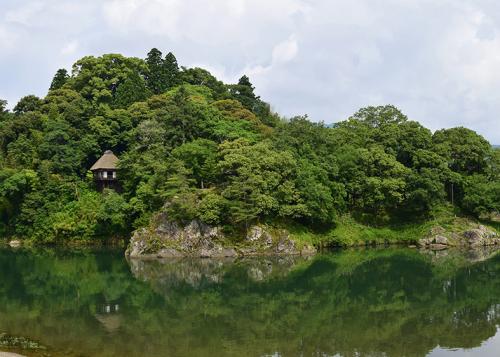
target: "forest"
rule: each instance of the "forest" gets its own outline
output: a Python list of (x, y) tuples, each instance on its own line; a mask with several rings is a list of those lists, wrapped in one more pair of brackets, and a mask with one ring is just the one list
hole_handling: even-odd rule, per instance
[[(270, 105), (258, 96), (249, 78), (243, 75), (236, 84), (225, 84), (203, 69), (181, 67), (172, 53), (164, 54), (154, 48), (143, 59), (115, 54), (82, 57), (70, 70), (58, 69), (44, 98), (27, 94), (9, 111), (5, 100), (0, 100), (0, 237), (13, 237), (43, 244), (71, 242), (100, 242), (119, 237), (127, 238), (133, 230), (147, 225), (154, 213), (164, 211), (175, 221), (186, 222), (197, 219), (211, 225), (219, 225), (229, 232), (240, 232), (256, 222), (326, 232), (346, 218), (368, 225), (380, 227), (411, 222), (425, 222), (443, 210), (478, 218), (490, 217), (500, 212), (500, 150), (472, 130), (462, 127), (448, 128), (432, 132), (391, 105), (362, 108), (344, 121), (329, 125), (312, 121), (305, 115), (285, 118), (274, 112)], [(112, 150), (118, 157), (120, 190), (98, 191), (89, 169), (105, 150)]]

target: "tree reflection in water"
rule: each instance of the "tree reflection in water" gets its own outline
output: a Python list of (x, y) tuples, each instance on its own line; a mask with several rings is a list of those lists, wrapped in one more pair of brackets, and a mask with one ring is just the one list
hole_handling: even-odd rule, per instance
[[(121, 251), (71, 252), (48, 250), (0, 250), (0, 333), (28, 338), (45, 345), (52, 356), (194, 356), (332, 355), (349, 356), (425, 356), (435, 349), (433, 356), (444, 356), (452, 352), (446, 350), (478, 347), (497, 333), (500, 316), (500, 255), (485, 260), (492, 252), (422, 254), (411, 249), (355, 250), (330, 253), (307, 259), (292, 257), (225, 260), (189, 259), (157, 261), (125, 261)], [(485, 357), (480, 347), (471, 352)]]

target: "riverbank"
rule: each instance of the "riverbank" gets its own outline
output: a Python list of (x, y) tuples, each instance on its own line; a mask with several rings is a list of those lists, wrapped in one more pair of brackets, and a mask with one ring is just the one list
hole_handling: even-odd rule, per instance
[(388, 223), (384, 225), (370, 225), (355, 219), (350, 215), (345, 215), (338, 218), (334, 227), (322, 230), (315, 230), (297, 224), (269, 223), (250, 226), (245, 230), (228, 233), (228, 228), (210, 226), (196, 220), (183, 225), (171, 220), (162, 212), (154, 216), (149, 225), (133, 232), (130, 238), (117, 239), (79, 240), (62, 241), (48, 245), (31, 240), (15, 239), (0, 239), (0, 244), (7, 244), (14, 248), (22, 246), (43, 246), (64, 247), (77, 250), (86, 247), (119, 247), (127, 250), (127, 256), (144, 259), (188, 256), (203, 257), (234, 257), (264, 255), (312, 255), (323, 249), (339, 247), (390, 246), (394, 245), (407, 246), (420, 246), (425, 248), (444, 249), (454, 246), (481, 245), (489, 245), (500, 244), (500, 222), (494, 218), (488, 221), (483, 221), (464, 216), (458, 216), (448, 209), (444, 209), (428, 220), (409, 223)]
[(482, 227), (499, 235), (500, 233), (500, 222), (494, 221), (482, 221), (466, 216), (458, 216), (448, 210), (440, 212), (433, 217), (421, 222), (412, 222), (408, 223), (402, 222), (380, 226), (365, 224), (359, 222), (349, 215), (346, 215), (339, 218), (335, 227), (325, 232), (315, 232), (301, 226), (297, 226), (291, 227), (290, 231), (293, 238), (300, 241), (312, 244), (318, 247), (345, 247), (391, 245), (416, 245), (423, 238), (427, 238), (437, 230), (449, 238), (455, 237), (457, 244), (463, 234), (468, 231)]
[(298, 225), (282, 226), (284, 225), (262, 224), (252, 226), (237, 235), (228, 235), (223, 227), (214, 227), (195, 220), (183, 225), (169, 219), (165, 213), (160, 213), (152, 219), (149, 226), (136, 231), (131, 238), (126, 255), (132, 258), (167, 258), (188, 256), (195, 257), (230, 257), (262, 255), (312, 255), (323, 248), (394, 245), (417, 246), (436, 250), (456, 246), (477, 246), (500, 245), (499, 222), (483, 222), (467, 217), (459, 217), (449, 211), (444, 210), (432, 218), (422, 222), (401, 224), (388, 224), (384, 226), (371, 226), (358, 222), (350, 215), (341, 216), (333, 228), (320, 232)]

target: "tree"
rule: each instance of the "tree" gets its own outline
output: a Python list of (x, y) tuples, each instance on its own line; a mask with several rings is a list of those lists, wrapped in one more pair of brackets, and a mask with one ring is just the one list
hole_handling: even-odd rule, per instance
[(28, 137), (28, 134), (21, 133), (15, 141), (10, 142), (7, 146), (6, 161), (11, 167), (28, 168), (33, 168), (38, 159), (37, 151), (36, 142), (32, 137)]
[(217, 80), (210, 72), (204, 69), (196, 67), (194, 68), (188, 68), (182, 67), (182, 71), (180, 73), (180, 77), (183, 82), (194, 85), (201, 86), (205, 86), (211, 89), (215, 100), (226, 99), (229, 97), (229, 92), (227, 88), (222, 81)]
[(392, 105), (386, 105), (384, 106), (372, 106), (366, 107), (361, 109), (357, 112), (351, 117), (349, 119), (361, 122), (369, 126), (375, 128), (379, 128), (391, 124), (400, 124), (408, 120), (408, 119), (399, 109)]
[(252, 145), (247, 141), (242, 139), (221, 144), (220, 152), (221, 158), (218, 165), (220, 178), (225, 182), (221, 194), (228, 201), (231, 222), (238, 225), (242, 224), (246, 225), (258, 218), (273, 217), (290, 218), (306, 216), (307, 211), (293, 180), (296, 175), (296, 163), (292, 155), (288, 152), (275, 152), (267, 142), (262, 142)]
[(154, 48), (147, 54), (146, 62), (148, 69), (146, 73), (146, 84), (150, 91), (155, 94), (161, 94), (181, 83), (181, 75), (177, 61), (174, 55), (170, 51), (163, 60), (161, 51), (155, 48)]
[(52, 172), (67, 176), (81, 174), (86, 171), (90, 167), (87, 161), (88, 157), (94, 157), (99, 151), (95, 137), (90, 134), (81, 135), (78, 131), (71, 127), (70, 123), (60, 118), (47, 121), (45, 128), (45, 134), (39, 146), (38, 151), (41, 159), (50, 161), (50, 169)]
[(126, 108), (132, 104), (136, 102), (143, 101), (149, 97), (149, 91), (143, 78), (136, 72), (132, 72), (123, 83), (120, 84), (116, 90), (113, 102), (114, 106), (118, 108)]
[(87, 56), (77, 61), (73, 66), (73, 76), (71, 79), (71, 88), (75, 90), (84, 98), (95, 105), (106, 104), (111, 104), (114, 98), (117, 88), (135, 72), (140, 75), (146, 72), (147, 67), (143, 60), (137, 58), (127, 57), (117, 54), (106, 54), (100, 57)]
[(403, 204), (407, 187), (407, 179), (411, 172), (411, 170), (407, 168), (396, 160), (392, 155), (385, 153), (382, 147), (374, 146), (367, 149), (361, 148), (357, 148), (343, 151), (338, 160), (340, 167), (340, 176), (346, 187), (351, 207), (356, 208), (376, 216), (381, 216), (392, 212)]
[(62, 88), (64, 84), (66, 84), (69, 78), (69, 75), (66, 69), (62, 68), (64, 69), (58, 69), (51, 83), (49, 90), (54, 90)]
[(328, 171), (325, 166), (320, 163), (309, 160), (305, 158), (298, 159), (297, 176), (294, 181), (303, 202), (306, 208), (307, 212), (302, 218), (302, 222), (310, 225), (313, 227), (332, 225), (335, 221), (336, 216), (345, 209), (345, 196), (346, 194), (345, 187), (342, 183), (336, 182), (330, 179)]
[(146, 73), (146, 82), (147, 86), (152, 93), (157, 94), (163, 93), (167, 87), (164, 80), (164, 70), (162, 54), (158, 49), (154, 48), (149, 51), (147, 55), (146, 62), (148, 69)]
[(78, 92), (71, 89), (65, 88), (62, 89), (50, 91), (44, 100), (44, 105), (41, 109), (42, 112), (47, 114), (49, 118), (54, 119), (59, 117), (65, 120), (74, 128), (79, 130), (87, 128), (89, 113), (91, 110), (91, 104)]
[(488, 175), (491, 181), (496, 180), (500, 181), (500, 148), (496, 147), (493, 151), (492, 149), (492, 154), (489, 161), (489, 170)]
[(186, 143), (176, 148), (172, 152), (172, 156), (177, 159), (183, 162), (186, 167), (191, 170), (192, 174), (196, 181), (199, 187), (203, 189), (207, 185), (213, 183), (216, 176), (217, 152), (217, 144), (211, 140), (203, 139), (196, 139), (196, 140)]
[(396, 157), (399, 161), (407, 166), (411, 166), (411, 155), (414, 150), (428, 148), (431, 142), (431, 132), (416, 122), (408, 121), (407, 117), (397, 108), (391, 105), (386, 105), (376, 107), (372, 106), (361, 109), (353, 115), (346, 121), (336, 124), (335, 127), (344, 138), (340, 138), (342, 146), (346, 144), (359, 146), (376, 145), (382, 146), (386, 152)]
[(165, 84), (167, 90), (176, 86), (180, 83), (180, 73), (177, 61), (174, 55), (170, 52), (166, 55), (162, 65), (162, 73), (164, 77)]
[(433, 141), (436, 146), (436, 151), (446, 159), (449, 163), (450, 168), (454, 171), (464, 175), (480, 174), (484, 173), (488, 166), (488, 159), (492, 154), (492, 149), (490, 143), (477, 133), (469, 129), (462, 127), (446, 129), (436, 131), (433, 136)]
[(29, 95), (20, 99), (18, 103), (16, 105), (13, 110), (16, 115), (19, 115), (24, 113), (36, 111), (40, 109), (41, 107), (42, 103), (41, 99), (34, 95)]
[(233, 98), (241, 102), (248, 110), (253, 111), (255, 110), (259, 101), (260, 97), (256, 96), (254, 92), (254, 88), (249, 79), (245, 74), (239, 79), (238, 84), (230, 86), (230, 92)]
[(490, 181), (485, 175), (472, 175), (467, 178), (462, 203), (463, 208), (468, 212), (478, 217), (496, 212), (500, 212), (500, 180)]
[[(0, 218), (2, 218), (3, 222), (9, 222), (9, 220), (15, 220), (19, 214), (23, 202), (28, 194), (35, 189), (39, 183), (39, 177), (35, 171), (27, 169), (15, 170), (9, 169), (0, 170)], [(15, 227), (6, 225), (11, 230)]]

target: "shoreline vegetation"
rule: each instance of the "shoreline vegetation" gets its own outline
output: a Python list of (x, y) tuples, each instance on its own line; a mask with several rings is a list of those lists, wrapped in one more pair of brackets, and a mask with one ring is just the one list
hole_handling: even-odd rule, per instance
[[(174, 55), (153, 48), (144, 59), (113, 54), (83, 57), (74, 64), (70, 73), (65, 69), (58, 70), (45, 97), (25, 96), (9, 111), (5, 101), (0, 100), (0, 238), (14, 245), (61, 245), (70, 246), (127, 244), (132, 236), (129, 252), (136, 248), (147, 254), (157, 253), (195, 255), (311, 254), (315, 250), (330, 247), (397, 244), (441, 247), (466, 244), (495, 244), (500, 227), (500, 150), (472, 130), (462, 127), (430, 131), (392, 105), (364, 107), (344, 121), (329, 125), (310, 121), (307, 116), (282, 117), (257, 95), (249, 78), (243, 75), (236, 84), (224, 84), (204, 69), (180, 67)], [(114, 189), (103, 188), (89, 170), (100, 156), (111, 149), (118, 161)]]
[(212, 227), (195, 220), (184, 226), (169, 220), (165, 214), (160, 214), (153, 219), (149, 227), (136, 231), (132, 237), (126, 251), (126, 257), (144, 259), (191, 257), (216, 258), (276, 255), (296, 255), (307, 256), (315, 254), (319, 251), (340, 248), (405, 246), (436, 251), (452, 248), (463, 250), (474, 250), (489, 246), (500, 246), (500, 236), (498, 232), (498, 222), (483, 222), (442, 212), (438, 218), (419, 223), (403, 224), (395, 226), (373, 227), (361, 224), (349, 216), (340, 217), (336, 227), (324, 232), (316, 232), (306, 229), (302, 226), (290, 226), (283, 230), (283, 225), (277, 226), (266, 224), (254, 225), (238, 236), (226, 236), (222, 227)]

